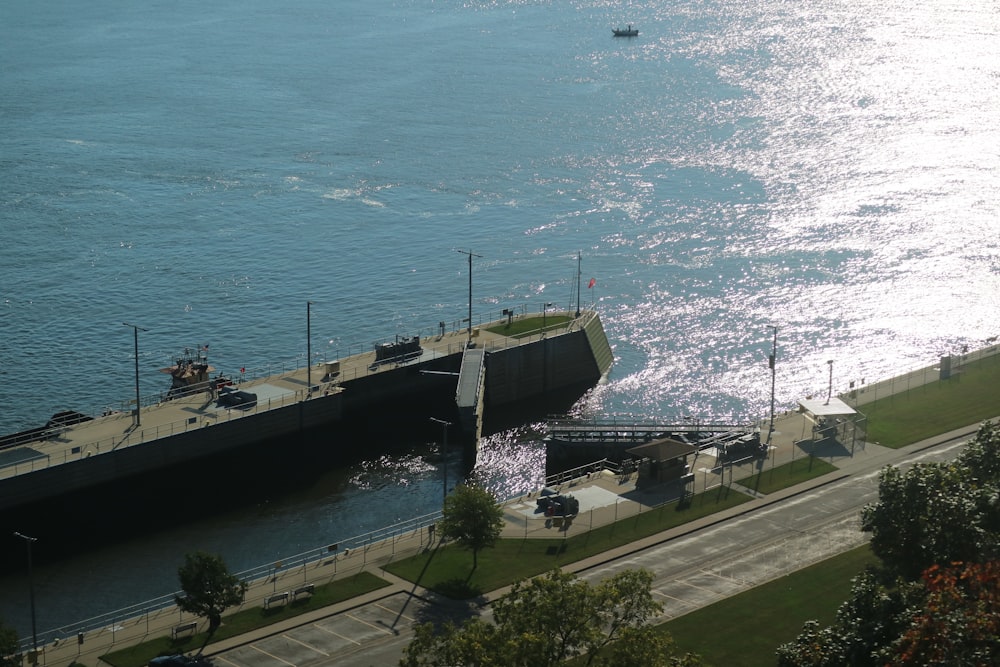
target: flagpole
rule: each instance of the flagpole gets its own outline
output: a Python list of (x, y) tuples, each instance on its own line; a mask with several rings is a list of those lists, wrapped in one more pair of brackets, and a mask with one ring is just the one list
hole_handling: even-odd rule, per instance
[(581, 269), (581, 254), (578, 250), (578, 264), (577, 287), (577, 306), (575, 315), (578, 319), (581, 312), (580, 308), (581, 292), (581, 282), (582, 278)]

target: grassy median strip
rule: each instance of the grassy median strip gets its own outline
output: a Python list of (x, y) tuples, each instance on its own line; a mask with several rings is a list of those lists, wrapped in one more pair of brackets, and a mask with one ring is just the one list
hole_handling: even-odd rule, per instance
[(735, 483), (744, 487), (765, 495), (835, 471), (837, 467), (830, 463), (811, 456), (807, 456), (738, 480)]
[[(385, 569), (393, 574), (450, 597), (464, 599), (502, 588), (513, 583), (598, 554), (749, 501), (750, 496), (723, 487), (692, 496), (683, 503), (671, 502), (573, 537), (551, 538), (500, 539), (494, 548), (480, 551), (477, 568), (473, 569), (472, 553), (456, 545), (450, 545), (387, 565)], [(587, 512), (573, 519), (576, 524), (587, 525)]]
[[(318, 609), (350, 599), (387, 586), (388, 582), (368, 572), (363, 571), (355, 575), (316, 587), (310, 597), (292, 602), (283, 606), (265, 610), (261, 607), (253, 607), (225, 616), (223, 623), (212, 638), (213, 642), (224, 640)], [(101, 656), (101, 660), (115, 667), (142, 667), (156, 656), (195, 652), (201, 648), (206, 638), (206, 632), (175, 639), (166, 636), (157, 638)]]

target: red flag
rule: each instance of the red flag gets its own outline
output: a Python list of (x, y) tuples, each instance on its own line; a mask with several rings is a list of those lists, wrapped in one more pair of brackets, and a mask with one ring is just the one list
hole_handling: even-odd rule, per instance
[(593, 288), (596, 283), (596, 279), (595, 278), (591, 278), (588, 284), (588, 289)]

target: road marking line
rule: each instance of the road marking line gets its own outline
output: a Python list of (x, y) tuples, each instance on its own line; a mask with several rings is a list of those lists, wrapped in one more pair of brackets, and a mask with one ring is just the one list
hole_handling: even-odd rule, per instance
[(276, 655), (264, 650), (255, 644), (251, 644), (251, 647), (255, 650), (265, 655), (281, 662), (292, 667), (296, 667), (294, 663), (289, 662), (283, 659)]
[(380, 604), (376, 603), (375, 606), (397, 616), (405, 619), (414, 623), (416, 619), (405, 614), (400, 611), (398, 612), (391, 609)]
[(387, 630), (367, 621), (356, 617), (350, 614), (345, 614), (351, 619), (388, 634), (393, 634), (391, 631)]
[(323, 631), (340, 638), (353, 643), (360, 646), (362, 642), (359, 642), (349, 637), (343, 635), (331, 629), (321, 626), (315, 623), (314, 626)]
[(296, 638), (286, 634), (282, 634), (281, 636), (291, 641), (299, 644), (307, 648), (323, 655), (330, 658), (330, 654), (318, 648), (304, 642)]

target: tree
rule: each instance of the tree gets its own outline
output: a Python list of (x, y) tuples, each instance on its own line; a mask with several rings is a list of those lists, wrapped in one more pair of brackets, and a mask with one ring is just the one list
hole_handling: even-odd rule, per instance
[(473, 552), (473, 570), (478, 566), (478, 552), (482, 549), (494, 546), (501, 533), (503, 526), (503, 511), (492, 494), (479, 486), (465, 484), (457, 487), (454, 492), (445, 498), (443, 509), (443, 516), (440, 527), (443, 536), (456, 541)]
[(965, 564), (957, 563), (944, 567), (935, 565), (927, 570), (923, 577), (928, 596), (925, 605), (913, 617), (909, 626), (894, 646), (894, 659), (888, 664), (901, 666), (912, 665), (996, 665), (997, 648), (1000, 644), (1000, 562), (993, 561), (985, 564)]
[[(669, 637), (648, 633), (646, 623), (662, 609), (653, 599), (651, 589), (652, 576), (646, 571), (626, 570), (594, 586), (558, 569), (547, 575), (516, 583), (508, 594), (493, 604), (493, 625), (475, 617), (460, 627), (448, 623), (438, 631), (429, 623), (419, 627), (414, 639), (405, 650), (400, 665), (404, 667), (432, 667), (448, 665), (522, 667), (546, 667), (558, 665), (575, 656), (586, 656), (586, 664), (599, 664), (611, 667), (626, 665), (633, 667), (692, 667), (701, 663), (693, 656), (675, 657)], [(597, 656), (605, 648), (608, 655)]]
[(1000, 429), (988, 422), (952, 463), (916, 464), (904, 472), (890, 466), (880, 472), (879, 499), (862, 510), (862, 529), (872, 533), (871, 548), (882, 563), (876, 572), (868, 572), (854, 579), (849, 600), (840, 607), (834, 624), (823, 629), (814, 620), (807, 623), (796, 640), (777, 649), (780, 667), (845, 665), (992, 664), (989, 652), (997, 645), (1000, 628), (1000, 597), (997, 593), (1000, 555)]
[(921, 587), (898, 582), (898, 586), (886, 586), (875, 571), (866, 571), (853, 580), (850, 598), (839, 606), (833, 625), (821, 629), (817, 621), (807, 621), (797, 639), (779, 647), (777, 651), (779, 667), (839, 667), (846, 665), (857, 667), (874, 667), (884, 665), (887, 649), (906, 628), (913, 608), (921, 606), (923, 594)]
[(175, 602), (181, 610), (207, 618), (209, 621), (208, 638), (221, 626), (222, 614), (227, 608), (242, 603), (248, 585), (230, 573), (223, 559), (219, 556), (199, 551), (185, 556), (185, 563), (177, 570), (183, 595), (175, 595)]
[(1000, 557), (1000, 504), (997, 500), (1000, 490), (1000, 432), (992, 423), (982, 425), (976, 437), (953, 462), (916, 464), (904, 472), (892, 466), (881, 470), (878, 501), (862, 509), (862, 530), (872, 533), (872, 549), (887, 570), (911, 581), (919, 579), (923, 571), (936, 564), (943, 565), (954, 561), (979, 562)]
[(6, 626), (0, 618), (0, 667), (20, 667), (22, 663), (18, 634), (14, 629)]
[(620, 639), (612, 645), (608, 656), (600, 658), (597, 664), (602, 667), (700, 667), (704, 664), (699, 656), (691, 654), (678, 655), (672, 638), (667, 633), (648, 626), (638, 628), (626, 628), (622, 633)]

